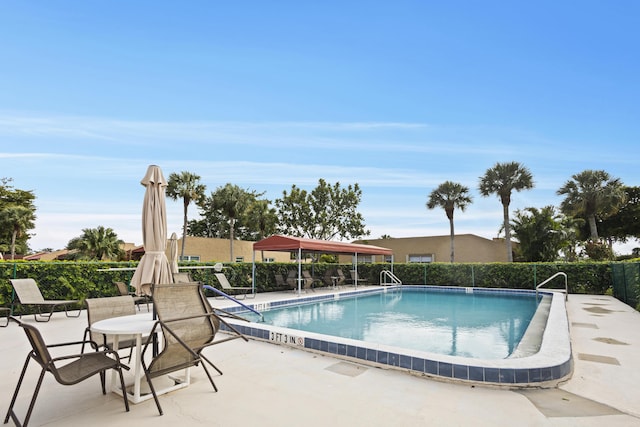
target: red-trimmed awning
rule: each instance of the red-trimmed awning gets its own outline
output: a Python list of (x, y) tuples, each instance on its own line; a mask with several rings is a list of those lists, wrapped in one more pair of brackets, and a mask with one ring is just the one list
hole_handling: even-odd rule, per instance
[(357, 254), (384, 255), (392, 255), (392, 250), (386, 248), (370, 245), (310, 239), (277, 235), (269, 237), (253, 244), (253, 251), (265, 250), (263, 251), (294, 251), (301, 250), (307, 252), (337, 253), (340, 254)]

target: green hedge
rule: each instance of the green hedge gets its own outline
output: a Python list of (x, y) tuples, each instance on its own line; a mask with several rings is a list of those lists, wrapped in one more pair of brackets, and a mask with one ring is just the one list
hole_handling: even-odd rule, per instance
[[(467, 264), (457, 263), (397, 263), (393, 265), (386, 263), (358, 264), (359, 276), (367, 279), (369, 283), (379, 283), (380, 271), (393, 269), (394, 274), (406, 285), (437, 285), (479, 287), (530, 289), (559, 271), (567, 274), (570, 293), (604, 294), (612, 285), (611, 263), (580, 262), (576, 263), (471, 263)], [(9, 306), (11, 299), (11, 288), (7, 279), (30, 277), (36, 279), (46, 299), (80, 299), (117, 295), (113, 281), (129, 281), (134, 271), (99, 271), (111, 268), (135, 268), (137, 262), (78, 262), (60, 261), (42, 262), (0, 261), (0, 305)], [(281, 290), (276, 286), (275, 274), (279, 273), (286, 277), (289, 269), (297, 269), (297, 265), (290, 263), (257, 263), (256, 268), (256, 284), (258, 292)], [(225, 272), (234, 286), (250, 286), (252, 263), (225, 264)], [(303, 268), (312, 272), (314, 277), (322, 278), (327, 269), (339, 267), (348, 279), (352, 264), (319, 264), (303, 264)], [(194, 279), (217, 287), (212, 269), (195, 269), (188, 270)], [(213, 263), (195, 263), (181, 263), (180, 267), (193, 267), (212, 266)], [(564, 287), (564, 280), (560, 276), (551, 283), (550, 287)]]

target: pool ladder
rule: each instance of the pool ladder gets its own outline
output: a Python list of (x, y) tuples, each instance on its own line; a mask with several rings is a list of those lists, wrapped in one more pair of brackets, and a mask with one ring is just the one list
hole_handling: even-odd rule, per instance
[[(390, 271), (388, 270), (382, 270), (380, 273), (380, 282), (379, 280), (380, 285), (397, 284), (402, 285), (402, 284), (401, 280)], [(389, 282), (387, 282), (387, 279), (389, 279)]]
[(553, 275), (538, 285), (536, 287), (536, 298), (538, 295), (538, 290), (546, 284), (556, 277), (561, 276), (565, 277), (564, 278), (564, 289), (550, 289), (548, 290), (554, 291), (561, 292), (565, 294), (565, 300), (569, 299), (568, 298), (568, 284), (567, 275), (563, 272), (558, 272)]

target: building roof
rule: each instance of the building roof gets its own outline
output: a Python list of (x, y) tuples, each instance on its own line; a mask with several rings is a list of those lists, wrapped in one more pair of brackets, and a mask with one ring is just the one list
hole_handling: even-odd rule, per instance
[(383, 255), (392, 255), (392, 250), (387, 248), (364, 244), (356, 244), (343, 242), (329, 241), (277, 235), (275, 235), (257, 242), (253, 244), (253, 250), (282, 251), (294, 251), (301, 250), (307, 252), (336, 253), (341, 254), (360, 254)]

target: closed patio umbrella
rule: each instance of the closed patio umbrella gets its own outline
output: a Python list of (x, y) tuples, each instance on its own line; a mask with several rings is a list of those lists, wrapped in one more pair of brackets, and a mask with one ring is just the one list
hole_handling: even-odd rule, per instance
[(170, 256), (169, 263), (170, 261), (170, 268), (172, 275), (179, 272), (178, 263), (178, 255), (177, 236), (175, 232), (173, 232), (169, 240)]
[(165, 194), (167, 183), (160, 168), (155, 165), (150, 165), (145, 176), (140, 183), (146, 187), (142, 212), (142, 225), (143, 243), (145, 251), (131, 280), (131, 285), (135, 287), (140, 294), (143, 284), (173, 283), (170, 264), (165, 253), (167, 238), (167, 228)]

